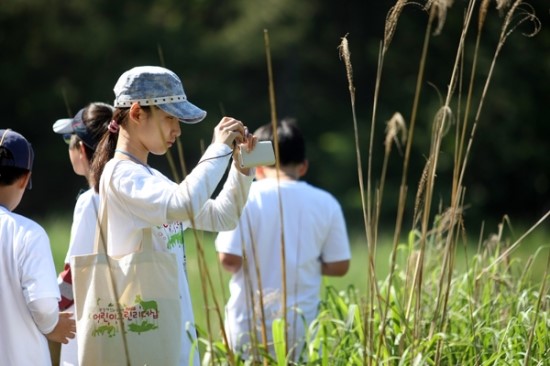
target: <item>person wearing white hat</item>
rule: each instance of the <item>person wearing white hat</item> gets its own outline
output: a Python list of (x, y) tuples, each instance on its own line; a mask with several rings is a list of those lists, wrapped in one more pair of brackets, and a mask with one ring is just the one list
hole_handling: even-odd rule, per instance
[[(70, 258), (75, 255), (88, 254), (92, 252), (99, 204), (99, 195), (92, 187), (90, 170), (96, 148), (103, 133), (107, 131), (108, 125), (112, 118), (114, 108), (108, 104), (100, 102), (92, 102), (79, 110), (73, 118), (65, 118), (57, 120), (53, 126), (53, 132), (62, 135), (68, 146), (68, 153), (74, 171), (77, 175), (85, 177), (87, 182), (87, 189), (79, 194), (73, 213), (73, 218), (70, 235), (70, 240), (65, 260), (64, 270), (58, 275), (58, 282), (61, 294), (59, 305), (60, 310), (74, 313), (74, 306), (70, 262)], [(78, 365), (77, 341), (76, 337), (61, 346), (59, 365), (64, 366), (71, 366)]]

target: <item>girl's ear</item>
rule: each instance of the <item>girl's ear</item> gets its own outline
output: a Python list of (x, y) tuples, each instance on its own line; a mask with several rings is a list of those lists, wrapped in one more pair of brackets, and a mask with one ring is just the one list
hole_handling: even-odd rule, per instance
[(81, 156), (87, 159), (86, 150), (85, 144), (81, 141), (79, 141), (78, 144), (79, 154), (80, 152)]
[(130, 120), (135, 122), (139, 122), (141, 120), (140, 119), (144, 113), (140, 106), (137, 102), (134, 102), (131, 106), (128, 115)]

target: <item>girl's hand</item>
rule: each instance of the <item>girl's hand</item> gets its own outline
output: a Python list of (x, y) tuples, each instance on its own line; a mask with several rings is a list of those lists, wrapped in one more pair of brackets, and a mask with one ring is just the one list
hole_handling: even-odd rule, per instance
[(240, 144), (246, 140), (247, 132), (242, 122), (231, 117), (223, 117), (219, 123), (214, 129), (214, 133), (213, 142), (224, 143), (232, 148), (235, 146), (235, 142)]
[[(245, 127), (245, 137), (243, 141), (239, 144), (241, 148), (246, 150), (248, 152), (254, 150), (258, 141), (257, 137), (250, 133), (247, 127)], [(240, 148), (235, 148), (233, 154), (233, 158), (235, 167), (244, 175), (250, 175), (250, 168), (242, 168), (239, 163), (240, 159), (239, 160)]]

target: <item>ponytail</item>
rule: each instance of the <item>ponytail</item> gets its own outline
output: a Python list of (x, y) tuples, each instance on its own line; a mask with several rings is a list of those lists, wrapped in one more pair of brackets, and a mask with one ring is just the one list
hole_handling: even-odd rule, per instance
[[(90, 176), (93, 188), (97, 192), (99, 192), (99, 188), (100, 178), (104, 169), (105, 165), (114, 155), (118, 139), (119, 130), (111, 127), (108, 127), (104, 133), (96, 149), (92, 163)], [(110, 124), (114, 125), (118, 124), (119, 126), (124, 124), (128, 116), (129, 108), (116, 108), (113, 114), (113, 118)]]

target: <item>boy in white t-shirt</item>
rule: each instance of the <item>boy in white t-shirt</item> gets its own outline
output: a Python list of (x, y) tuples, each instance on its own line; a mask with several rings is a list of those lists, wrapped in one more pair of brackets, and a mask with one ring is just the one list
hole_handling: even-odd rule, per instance
[(49, 349), (47, 340), (64, 343), (74, 337), (75, 323), (70, 317), (69, 313), (59, 313), (58, 302), (60, 298), (59, 290), (56, 280), (56, 274), (48, 237), (43, 228), (33, 221), (12, 212), (19, 204), (26, 189), (31, 187), (31, 172), (34, 154), (31, 146), (23, 136), (9, 129), (1, 129), (0, 134), (0, 261), (0, 288), (2, 292), (0, 299), (0, 365), (37, 366), (51, 364)]
[[(271, 326), (274, 319), (283, 317), (283, 297), (281, 247), (284, 242), (285, 252), (287, 326), (287, 351), (289, 359), (298, 360), (304, 343), (305, 328), (317, 317), (322, 275), (342, 276), (348, 271), (350, 256), (349, 242), (345, 222), (340, 205), (332, 195), (299, 179), (306, 174), (308, 167), (303, 136), (295, 123), (290, 120), (282, 120), (277, 129), (280, 169), (278, 173), (275, 166), (261, 166), (256, 168), (256, 181), (252, 184), (246, 205), (236, 230), (218, 233), (216, 246), (222, 266), (233, 274), (230, 283), (230, 298), (226, 306), (225, 328), (232, 349), (244, 358), (251, 357), (257, 359), (262, 356), (254, 345), (263, 345), (261, 328), (265, 327), (269, 351), (273, 356), (272, 331)], [(266, 140), (275, 141), (271, 124), (266, 124), (254, 132), (259, 141)]]

